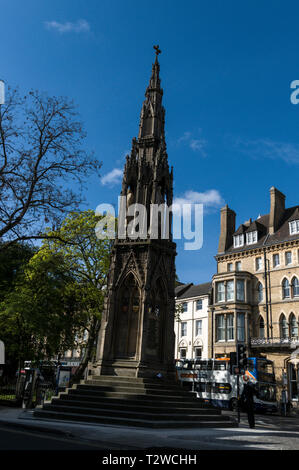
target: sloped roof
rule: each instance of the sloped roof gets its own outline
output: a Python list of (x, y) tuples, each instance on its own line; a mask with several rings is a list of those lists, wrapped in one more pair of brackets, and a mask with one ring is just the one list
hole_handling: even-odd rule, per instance
[(269, 225), (270, 215), (268, 214), (261, 216), (255, 221), (253, 221), (249, 227), (245, 227), (243, 223), (234, 234), (235, 235), (255, 230), (258, 230), (258, 242), (251, 245), (244, 244), (243, 247), (234, 248), (233, 239), (232, 238), (231, 245), (224, 253), (232, 253), (246, 251), (264, 246), (268, 246), (290, 240), (299, 239), (299, 234), (290, 235), (289, 228), (289, 222), (293, 220), (299, 220), (299, 206), (295, 206), (290, 208), (285, 209), (283, 216), (282, 216), (278, 230), (272, 235), (269, 234)]
[[(212, 284), (213, 283), (210, 282), (201, 284), (197, 285), (189, 284), (184, 285), (188, 288), (184, 290), (177, 290), (178, 286), (175, 290), (175, 294), (177, 298), (181, 300), (184, 299), (196, 297), (209, 294), (212, 288)], [(179, 288), (181, 287), (180, 285)]]

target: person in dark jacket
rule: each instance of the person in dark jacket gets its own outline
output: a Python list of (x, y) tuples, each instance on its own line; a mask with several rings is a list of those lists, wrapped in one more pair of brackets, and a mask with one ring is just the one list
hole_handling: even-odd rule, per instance
[(256, 391), (254, 386), (253, 383), (249, 382), (244, 384), (244, 388), (242, 393), (241, 400), (243, 404), (244, 408), (247, 413), (249, 426), (250, 428), (254, 428), (255, 426), (254, 409), (254, 395), (256, 395)]

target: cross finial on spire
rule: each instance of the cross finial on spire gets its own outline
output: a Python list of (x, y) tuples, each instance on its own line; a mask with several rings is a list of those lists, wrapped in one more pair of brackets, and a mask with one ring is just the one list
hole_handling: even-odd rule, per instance
[(156, 59), (161, 52), (163, 52), (159, 49), (159, 45), (154, 45), (153, 48), (155, 49), (156, 57)]

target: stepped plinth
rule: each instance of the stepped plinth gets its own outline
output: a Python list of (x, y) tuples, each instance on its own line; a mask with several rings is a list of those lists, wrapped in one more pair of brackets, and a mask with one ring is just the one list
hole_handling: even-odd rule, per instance
[(194, 394), (184, 390), (175, 382), (167, 382), (157, 379), (136, 378), (113, 376), (92, 376), (86, 380), (60, 393), (58, 397), (53, 397), (51, 402), (46, 402), (42, 408), (36, 408), (33, 415), (37, 418), (81, 422), (96, 424), (105, 424), (155, 428), (219, 427), (233, 427), (237, 425), (227, 416), (223, 416), (219, 410), (199, 401)]

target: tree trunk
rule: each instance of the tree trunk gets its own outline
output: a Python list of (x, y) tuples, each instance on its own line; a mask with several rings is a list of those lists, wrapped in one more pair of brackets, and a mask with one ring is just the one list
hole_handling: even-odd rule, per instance
[(88, 365), (88, 364), (92, 359), (94, 348), (96, 338), (98, 334), (99, 326), (98, 328), (99, 323), (98, 323), (97, 319), (95, 319), (91, 328), (85, 352), (84, 357), (80, 365), (73, 376), (71, 380), (71, 385), (75, 383), (77, 383), (82, 379), (84, 378), (84, 374), (85, 370)]

